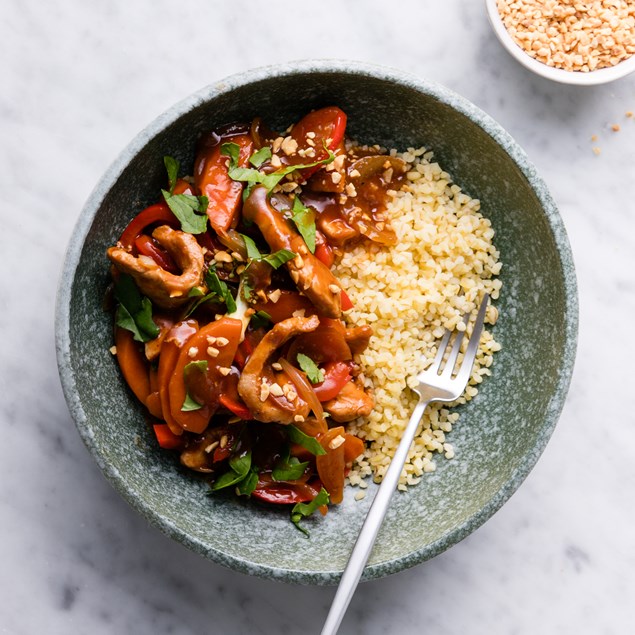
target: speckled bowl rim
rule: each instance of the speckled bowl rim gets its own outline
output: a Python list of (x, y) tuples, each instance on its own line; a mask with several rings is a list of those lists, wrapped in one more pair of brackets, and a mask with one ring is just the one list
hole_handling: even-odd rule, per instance
[(426, 94), (464, 115), (481, 128), (501, 146), (525, 177), (539, 200), (553, 235), (564, 275), (565, 309), (564, 322), (566, 326), (564, 354), (559, 375), (547, 413), (533, 448), (526, 453), (512, 476), (484, 506), (461, 525), (422, 548), (388, 561), (367, 566), (363, 580), (379, 578), (401, 571), (434, 557), (470, 534), (496, 512), (521, 484), (533, 467), (547, 444), (562, 410), (573, 370), (576, 349), (578, 322), (578, 304), (575, 271), (570, 247), (563, 223), (548, 189), (523, 151), (508, 133), (490, 117), (470, 102), (442, 85), (388, 67), (344, 60), (307, 60), (259, 68), (236, 74), (200, 90), (175, 105), (157, 118), (131, 141), (106, 172), (88, 199), (75, 226), (68, 248), (58, 288), (55, 325), (58, 368), (65, 398), (80, 435), (106, 477), (123, 497), (150, 522), (166, 534), (198, 553), (220, 564), (241, 572), (291, 583), (328, 585), (338, 583), (342, 570), (315, 572), (274, 567), (256, 564), (245, 559), (224, 553), (185, 533), (150, 506), (139, 500), (116, 468), (105, 461), (98, 448), (79, 399), (74, 371), (70, 362), (70, 308), (74, 275), (80, 259), (83, 246), (97, 211), (105, 197), (129, 163), (151, 139), (184, 114), (202, 103), (245, 85), (276, 76), (286, 76), (316, 72), (336, 72), (385, 80)]
[(635, 71), (635, 55), (624, 60), (615, 66), (586, 72), (569, 71), (555, 67), (551, 67), (535, 59), (525, 52), (515, 41), (505, 26), (497, 7), (497, 0), (485, 0), (488, 17), (491, 25), (497, 37), (507, 52), (526, 68), (538, 75), (556, 82), (564, 84), (583, 86), (593, 86), (608, 83), (624, 77)]

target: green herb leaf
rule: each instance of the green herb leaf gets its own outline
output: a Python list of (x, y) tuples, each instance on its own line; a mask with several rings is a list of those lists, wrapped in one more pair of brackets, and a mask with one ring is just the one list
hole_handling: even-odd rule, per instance
[(250, 496), (251, 494), (256, 488), (258, 484), (259, 477), (258, 472), (253, 466), (247, 475), (237, 486), (236, 490), (238, 495)]
[(208, 368), (208, 360), (199, 360), (193, 361), (188, 363), (184, 368), (183, 372), (186, 379), (193, 368), (201, 372), (207, 372)]
[(210, 291), (210, 296), (217, 295), (226, 305), (228, 314), (236, 311), (236, 302), (227, 284), (219, 278), (215, 271), (210, 267), (205, 274), (205, 281)]
[(272, 156), (272, 151), (268, 146), (264, 146), (257, 151), (249, 157), (249, 162), (256, 168), (258, 168)]
[(141, 342), (149, 341), (149, 339), (138, 327), (132, 316), (123, 304), (118, 304), (115, 316), (117, 326), (133, 333), (133, 340)]
[(255, 329), (262, 327), (266, 327), (272, 321), (272, 317), (266, 312), (261, 310), (252, 315), (250, 325)]
[(240, 150), (240, 146), (237, 144), (232, 142), (228, 142), (221, 145), (220, 154), (226, 156), (230, 158), (229, 165), (231, 167), (236, 167), (239, 159)]
[(240, 482), (248, 476), (251, 466), (251, 452), (250, 450), (242, 454), (233, 456), (229, 461), (230, 471), (222, 475), (216, 480), (212, 486), (212, 490), (216, 491), (236, 484)]
[(317, 439), (306, 434), (295, 426), (290, 424), (285, 427), (289, 440), (293, 443), (297, 443), (316, 456), (327, 454)]
[(131, 275), (121, 273), (115, 283), (114, 294), (119, 304), (116, 314), (116, 325), (132, 332), (135, 340), (141, 342), (146, 342), (158, 337), (160, 330), (152, 319), (152, 302), (146, 297), (141, 295)]
[(182, 231), (193, 234), (199, 234), (204, 233), (207, 229), (208, 218), (206, 213), (200, 214), (196, 212), (204, 212), (207, 208), (208, 200), (205, 196), (198, 197), (187, 194), (182, 194), (172, 195), (167, 190), (162, 190), (162, 194), (170, 209), (180, 222)]
[(168, 156), (164, 156), (163, 160), (168, 176), (169, 189), (169, 193), (172, 194), (174, 190), (178, 178), (178, 174), (180, 167), (180, 165), (178, 161), (172, 157)]
[(277, 269), (283, 264), (296, 257), (296, 254), (290, 250), (284, 249), (279, 250), (271, 254), (262, 254), (253, 240), (248, 235), (240, 234), (245, 244), (247, 252), (248, 258), (253, 261), (258, 261), (265, 262), (275, 269)]
[(251, 466), (251, 452), (250, 450), (242, 454), (236, 454), (231, 457), (229, 463), (230, 467), (236, 472), (244, 475), (245, 477)]
[(202, 305), (209, 301), (224, 302), (224, 298), (219, 296), (214, 292), (203, 295), (200, 291), (197, 293), (191, 293), (187, 295), (190, 297), (198, 297), (198, 299), (194, 302), (192, 304), (185, 314), (183, 318), (187, 318), (190, 316)]
[(248, 276), (244, 275), (241, 277), (242, 281), (242, 294), (245, 301), (249, 302), (254, 291), (254, 286), (250, 282)]
[(302, 531), (308, 538), (309, 532), (299, 525), (301, 520), (310, 516), (321, 506), (329, 503), (329, 493), (322, 487), (320, 491), (316, 497), (308, 503), (298, 503), (291, 509), (291, 520), (299, 531)]
[(277, 269), (284, 264), (290, 260), (296, 257), (295, 253), (289, 250), (285, 249), (281, 249), (271, 254), (263, 256), (261, 260), (268, 263), (272, 268)]
[(204, 406), (195, 401), (187, 391), (186, 395), (183, 403), (181, 407), (181, 411), (186, 412), (195, 411), (200, 409)]
[(301, 462), (295, 457), (285, 457), (276, 463), (272, 471), (272, 477), (274, 481), (290, 481), (298, 479), (303, 475), (310, 462)]
[(293, 203), (292, 212), (292, 220), (305, 241), (311, 253), (315, 253), (316, 241), (316, 236), (315, 213), (313, 209), (304, 206), (298, 196), (296, 196)]
[(233, 143), (225, 143), (221, 145), (221, 154), (230, 157), (228, 174), (233, 180), (245, 182), (249, 185), (245, 192), (250, 191), (251, 187), (256, 184), (260, 184), (264, 185), (267, 191), (271, 191), (285, 176), (297, 170), (301, 170), (321, 165), (325, 165), (335, 160), (335, 154), (324, 146), (328, 154), (327, 158), (307, 164), (290, 165), (275, 172), (267, 174), (253, 168), (244, 168), (238, 166), (239, 151), (240, 149), (238, 145)]
[[(188, 379), (192, 371), (195, 370), (199, 372), (206, 373), (208, 369), (208, 360), (198, 360), (196, 361), (190, 362), (184, 367), (183, 372), (184, 383), (187, 385)], [(203, 404), (198, 403), (190, 394), (188, 390), (180, 411), (186, 412), (198, 410), (202, 408)]]
[(240, 234), (245, 244), (247, 252), (248, 258), (255, 260), (260, 260), (262, 256), (254, 241), (248, 235)]
[(297, 359), (298, 363), (307, 376), (311, 383), (316, 384), (320, 383), (324, 381), (324, 374), (310, 357), (301, 353), (297, 353)]

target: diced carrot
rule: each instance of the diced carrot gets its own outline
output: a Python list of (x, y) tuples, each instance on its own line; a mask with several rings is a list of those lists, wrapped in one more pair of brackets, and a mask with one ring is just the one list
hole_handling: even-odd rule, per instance
[(185, 343), (198, 329), (198, 323), (194, 320), (186, 320), (175, 325), (170, 329), (163, 342), (161, 348), (157, 379), (158, 377), (159, 395), (163, 417), (172, 432), (177, 435), (182, 434), (183, 430), (174, 419), (171, 414), (169, 395), (169, 383), (172, 376), (178, 360), (181, 348)]
[(145, 404), (147, 398), (150, 392), (149, 370), (149, 366), (142, 351), (141, 344), (134, 341), (132, 333), (128, 330), (116, 327), (115, 334), (116, 357), (126, 382), (139, 401)]
[(345, 442), (343, 445), (345, 462), (350, 463), (363, 454), (365, 447), (363, 441), (357, 437), (349, 433), (344, 434)]
[(345, 451), (342, 443), (334, 448), (330, 447), (334, 439), (345, 434), (343, 427), (339, 426), (330, 429), (318, 438), (319, 442), (327, 454), (316, 456), (316, 463), (318, 474), (322, 483), (329, 494), (330, 502), (337, 504), (342, 502), (344, 489)]
[[(223, 317), (206, 325), (189, 338), (186, 345), (180, 350), (178, 360), (170, 379), (168, 389), (169, 393), (170, 413), (175, 422), (183, 429), (191, 432), (200, 433), (204, 431), (218, 406), (218, 398), (221, 393), (224, 376), (220, 373), (219, 368), (230, 368), (238, 346), (242, 330), (241, 320)], [(184, 374), (185, 367), (191, 362), (207, 361), (207, 370), (192, 372), (188, 378), (188, 385), (186, 386)], [(198, 410), (183, 411), (182, 406), (188, 394), (202, 406)], [(222, 347), (216, 343), (214, 338), (223, 342)]]
[(156, 391), (149, 394), (146, 400), (146, 406), (151, 415), (159, 419), (164, 419), (163, 414), (160, 397), (159, 391)]

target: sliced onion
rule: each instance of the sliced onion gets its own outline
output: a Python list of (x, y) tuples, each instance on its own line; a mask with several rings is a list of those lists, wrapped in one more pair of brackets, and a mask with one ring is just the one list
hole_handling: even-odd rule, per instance
[(288, 376), (291, 381), (294, 385), (299, 396), (307, 403), (320, 424), (325, 422), (324, 413), (322, 406), (311, 384), (303, 373), (293, 366), (286, 360), (286, 359), (280, 358), (279, 362), (283, 370)]
[(218, 238), (223, 245), (232, 251), (238, 253), (246, 260), (247, 258), (247, 251), (243, 240), (239, 233), (235, 230), (230, 228), (226, 232), (218, 233)]
[(364, 156), (350, 164), (348, 170), (348, 174), (356, 170), (359, 174), (358, 178), (362, 183), (376, 174), (384, 172), (387, 168), (385, 166), (388, 162), (391, 168), (398, 174), (402, 174), (406, 172), (407, 164), (402, 160), (396, 157), (381, 155)]
[(317, 437), (327, 432), (328, 430), (328, 426), (325, 419), (319, 421), (313, 417), (309, 417), (301, 422), (295, 422), (294, 425), (300, 430), (308, 436)]

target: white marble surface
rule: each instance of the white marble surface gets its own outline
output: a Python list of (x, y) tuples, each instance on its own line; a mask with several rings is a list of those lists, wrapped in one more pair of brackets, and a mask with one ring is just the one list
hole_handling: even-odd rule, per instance
[(2, 440), (0, 444), (0, 634), (87, 634), (318, 633), (334, 589), (289, 586), (236, 574), (200, 558), (148, 526), (111, 488), (84, 447), (68, 414), (57, 377), (53, 338), (54, 295), (65, 246), (84, 201), (105, 169), (134, 134), (164, 109), (207, 83), (255, 66), (314, 56), (348, 58), (387, 64), (441, 82), (475, 102), (511, 132), (546, 178), (566, 223), (578, 270), (581, 314), (578, 360), (566, 407), (548, 448), (525, 483), (499, 513), (463, 542), (429, 562), (404, 573), (360, 586), (343, 625), (342, 633), (515, 634), (625, 634), (635, 632), (635, 416), (632, 404), (635, 347), (628, 329), (635, 310), (635, 120), (624, 115), (635, 108), (635, 75), (608, 86), (585, 89), (561, 86), (533, 76), (513, 61), (493, 38), (480, 0), (378, 2), (324, 0), (318, 4), (270, 2), (66, 1), (2, 1), (3, 28), (0, 43), (0, 251), (2, 262), (0, 329), (3, 335), (0, 393)]

